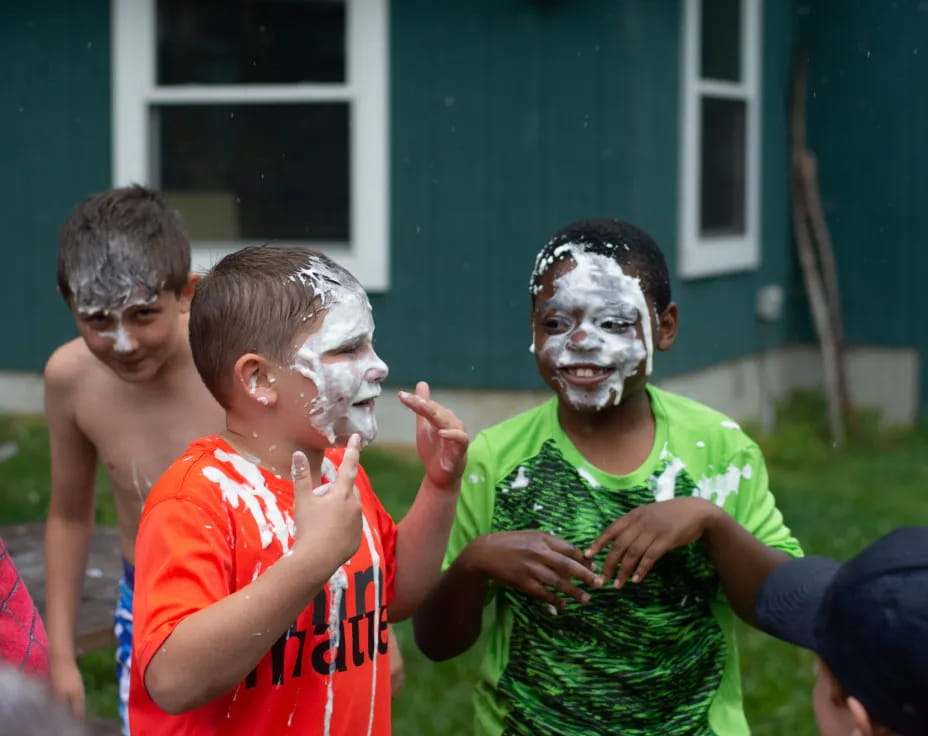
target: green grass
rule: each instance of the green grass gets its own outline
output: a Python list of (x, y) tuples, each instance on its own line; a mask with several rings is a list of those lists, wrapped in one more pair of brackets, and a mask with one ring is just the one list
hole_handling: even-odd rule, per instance
[[(825, 438), (824, 408), (819, 397), (803, 394), (783, 405), (776, 433), (768, 437), (749, 430), (763, 446), (778, 504), (806, 552), (846, 558), (889, 529), (906, 523), (923, 523), (928, 516), (928, 425), (905, 431), (878, 431), (875, 416), (863, 416), (863, 434), (839, 453)], [(788, 733), (800, 736), (816, 734), (810, 702), (812, 656), (741, 625), (739, 635), (746, 706), (753, 733), (759, 736)], [(395, 733), (443, 736), (472, 732), (470, 689), (478, 668), (479, 654), (477, 648), (451, 662), (432, 664), (416, 651), (409, 621), (396, 626), (406, 663), (406, 685), (393, 706)], [(47, 441), (42, 420), (0, 417), (0, 442), (17, 441), (20, 455), (0, 464), (0, 515), (6, 523), (43, 518), (48, 503)], [(422, 472), (416, 456), (407, 450), (375, 447), (364, 452), (363, 462), (388, 510), (398, 519), (411, 502)], [(111, 649), (85, 656), (80, 662), (87, 686), (89, 711), (114, 718), (116, 692)], [(97, 516), (102, 523), (113, 523), (114, 515), (105, 480), (100, 480)]]

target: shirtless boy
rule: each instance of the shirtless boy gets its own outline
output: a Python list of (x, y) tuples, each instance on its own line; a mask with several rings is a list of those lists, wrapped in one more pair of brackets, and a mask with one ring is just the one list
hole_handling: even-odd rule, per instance
[(84, 712), (84, 689), (76, 663), (74, 638), (76, 615), (94, 521), (94, 489), (98, 460), (102, 462), (111, 482), (117, 512), (125, 571), (116, 612), (117, 656), (123, 733), (128, 733), (125, 712), (131, 639), (131, 610), (135, 537), (143, 504), (150, 487), (193, 439), (223, 429), (223, 411), (205, 388), (194, 366), (188, 340), (188, 316), (195, 278), (190, 273), (190, 246), (177, 214), (168, 208), (160, 194), (138, 185), (94, 194), (77, 205), (60, 233), (58, 260), (58, 287), (75, 319), (80, 336), (56, 349), (45, 368), (45, 408), (49, 430), (51, 462), (51, 497), (46, 531), (47, 611), (52, 686), (78, 715)]

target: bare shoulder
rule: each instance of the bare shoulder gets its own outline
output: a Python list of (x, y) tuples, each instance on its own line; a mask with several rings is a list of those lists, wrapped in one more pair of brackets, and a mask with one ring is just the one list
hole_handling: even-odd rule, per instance
[(75, 338), (56, 349), (49, 358), (45, 365), (44, 374), (46, 393), (60, 397), (69, 393), (83, 382), (94, 369), (96, 360), (90, 352), (81, 338)]

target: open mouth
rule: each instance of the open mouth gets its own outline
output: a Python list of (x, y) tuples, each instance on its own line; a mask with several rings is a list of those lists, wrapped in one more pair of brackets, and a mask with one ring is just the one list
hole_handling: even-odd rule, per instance
[(589, 364), (576, 365), (562, 366), (558, 368), (559, 373), (569, 382), (578, 385), (588, 385), (598, 383), (611, 375), (615, 372), (615, 368), (611, 366), (601, 366)]
[(360, 401), (352, 403), (352, 408), (368, 408), (373, 409), (375, 405), (375, 399), (374, 397)]

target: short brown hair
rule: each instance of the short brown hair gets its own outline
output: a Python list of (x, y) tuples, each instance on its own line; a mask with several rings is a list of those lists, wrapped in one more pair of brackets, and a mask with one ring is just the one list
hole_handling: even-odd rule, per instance
[(329, 286), (363, 290), (354, 276), (323, 254), (306, 248), (265, 245), (248, 247), (225, 256), (199, 281), (192, 301), (189, 326), (191, 348), (195, 364), (204, 383), (220, 404), (226, 406), (226, 383), (236, 359), (252, 351), (283, 364), (291, 362), (299, 346), (293, 343), (297, 336), (311, 327), (317, 315), (327, 304)]
[(179, 294), (187, 282), (190, 271), (190, 244), (177, 212), (169, 207), (159, 192), (139, 185), (133, 185), (91, 195), (77, 204), (60, 231), (57, 274), (58, 289), (66, 300), (74, 299), (77, 307), (98, 305), (106, 307), (124, 304), (134, 289), (140, 287), (148, 290), (152, 299), (165, 289)]

